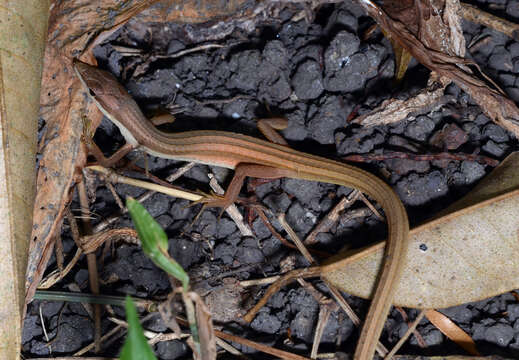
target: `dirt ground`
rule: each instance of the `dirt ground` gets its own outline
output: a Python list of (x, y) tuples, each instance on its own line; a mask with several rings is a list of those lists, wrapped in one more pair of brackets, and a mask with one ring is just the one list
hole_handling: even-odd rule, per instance
[[(118, 77), (148, 116), (166, 110), (177, 112), (175, 123), (162, 126), (166, 130), (215, 129), (238, 132), (261, 137), (256, 126), (257, 118), (284, 117), (290, 122), (282, 134), (292, 148), (335, 159), (354, 154), (363, 155), (396, 151), (412, 154), (433, 154), (447, 150), (460, 155), (458, 160), (401, 158), (362, 162), (357, 165), (386, 180), (394, 188), (406, 206), (412, 226), (421, 223), (468, 192), (494, 166), (464, 159), (463, 154), (479, 154), (498, 161), (519, 148), (515, 136), (493, 123), (469, 97), (455, 85), (449, 85), (440, 106), (413, 114), (399, 123), (368, 128), (348, 123), (350, 116), (366, 114), (387, 98), (408, 98), (426, 86), (429, 71), (414, 60), (400, 86), (393, 83), (394, 59), (390, 43), (379, 30), (366, 40), (363, 35), (374, 22), (353, 2), (321, 7), (312, 23), (291, 20), (296, 11), (288, 9), (250, 33), (238, 29), (222, 39), (207, 41), (223, 47), (198, 51), (179, 57), (153, 57), (152, 54), (173, 54), (199, 45), (189, 41), (188, 30), (177, 24), (144, 29), (130, 22), (94, 51), (100, 65)], [(170, 254), (189, 272), (195, 289), (206, 297), (215, 319), (226, 331), (295, 353), (309, 354), (320, 306), (312, 295), (295, 282), (275, 295), (248, 326), (236, 319), (260, 298), (266, 286), (253, 286), (240, 291), (232, 286), (236, 282), (279, 274), (282, 266), (303, 267), (309, 265), (300, 253), (283, 245), (258, 216), (251, 221), (255, 237), (242, 237), (234, 222), (224, 215), (218, 222), (219, 210), (208, 209), (193, 223), (200, 207), (158, 193), (142, 203), (164, 228), (169, 238)], [(30, 304), (23, 332), (23, 354), (28, 357), (71, 354), (93, 341), (93, 323), (81, 304), (35, 301)], [(252, 195), (274, 213), (285, 212), (287, 221), (301, 238), (305, 238), (319, 221), (351, 188), (284, 178), (242, 190), (242, 196)], [(497, 297), (442, 310), (475, 340), (481, 354), (519, 358), (519, 302), (511, 292)], [(145, 257), (138, 246), (120, 242), (100, 259), (101, 293), (113, 295), (130, 294), (140, 298), (164, 300), (171, 291), (170, 280)], [(496, 31), (463, 20), (468, 56), (477, 62), (486, 73), (500, 85), (515, 102), (519, 104), (519, 43)], [(315, 249), (333, 253), (345, 246), (360, 246), (385, 238), (385, 224), (358, 202), (344, 213), (329, 232), (318, 234)], [(341, 310), (333, 312), (323, 332), (320, 353), (352, 353), (358, 336), (356, 327)], [(413, 336), (399, 353), (425, 355), (464, 354), (462, 350), (425, 319), (417, 327), (427, 347), (423, 348)], [(197, 164), (174, 184), (187, 189), (209, 191), (207, 174), (211, 172), (224, 187), (230, 179), (230, 170)], [(102, 221), (119, 210), (113, 196), (103, 181), (95, 180), (95, 201), (91, 207), (94, 224)], [(512, 0), (474, 1), (474, 4), (508, 20), (519, 22), (519, 2)], [(125, 144), (117, 129), (105, 118), (94, 139), (107, 154)], [(380, 340), (390, 349), (408, 328), (400, 312), (393, 308)], [(190, 348), (182, 341), (158, 342), (154, 348), (159, 359), (190, 359)], [(183, 163), (148, 156), (148, 171), (164, 179)], [(56, 289), (67, 290), (72, 283), (89, 292), (85, 259)], [(157, 312), (143, 324), (146, 329), (159, 332), (168, 330)], [(124, 337), (103, 344), (102, 356), (117, 356)], [(121, 184), (114, 186), (120, 197), (143, 195), (145, 190)], [(346, 294), (346, 298), (362, 318), (369, 302)], [(62, 237), (65, 251), (74, 253), (74, 245), (66, 225)], [(253, 359), (267, 359), (266, 355), (236, 344), (237, 348)], [(111, 227), (132, 227), (129, 217), (123, 214)], [(310, 282), (326, 295), (326, 287), (315, 279)], [(52, 343), (49, 347), (41, 325), (42, 318)], [(101, 324), (106, 333), (113, 325), (106, 317)], [(145, 166), (142, 155), (131, 154), (136, 163)], [(114, 307), (115, 316), (124, 317), (123, 309)], [(274, 216), (270, 218), (275, 229), (282, 229)], [(141, 50), (137, 55), (123, 51), (128, 48)], [(405, 309), (411, 320), (418, 311)], [(80, 208), (76, 199), (71, 208)], [(56, 267), (53, 258), (48, 268)]]

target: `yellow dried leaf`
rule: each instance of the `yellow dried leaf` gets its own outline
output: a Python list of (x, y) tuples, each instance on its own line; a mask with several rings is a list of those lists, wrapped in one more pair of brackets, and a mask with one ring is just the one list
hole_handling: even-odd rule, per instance
[(18, 359), (21, 346), (21, 329), (23, 302), (25, 291), (24, 285), (27, 254), (32, 226), (32, 217), (34, 194), (35, 162), (42, 58), (45, 38), (49, 3), (45, 1), (10, 1), (2, 0), (0, 4), (0, 50), (0, 232), (2, 236), (0, 242), (0, 317), (0, 359)]

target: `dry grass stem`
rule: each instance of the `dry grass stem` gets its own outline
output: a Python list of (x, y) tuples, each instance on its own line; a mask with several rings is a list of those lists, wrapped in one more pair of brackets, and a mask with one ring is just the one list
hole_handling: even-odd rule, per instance
[(114, 183), (123, 183), (129, 185), (140, 187), (145, 189), (152, 190), (156, 192), (160, 192), (170, 196), (175, 197), (186, 199), (192, 201), (198, 201), (203, 198), (200, 194), (194, 193), (189, 191), (181, 190), (174, 188), (170, 188), (152, 183), (123, 176), (117, 174), (111, 170), (97, 165), (86, 167), (89, 169), (101, 173), (107, 177), (107, 181)]

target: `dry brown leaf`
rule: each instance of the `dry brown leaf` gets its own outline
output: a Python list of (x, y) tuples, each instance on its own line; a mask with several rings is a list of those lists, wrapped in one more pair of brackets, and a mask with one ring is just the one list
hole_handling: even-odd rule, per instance
[(413, 113), (426, 113), (444, 105), (444, 101), (448, 101), (444, 94), (444, 89), (451, 82), (446, 79), (435, 76), (431, 76), (426, 87), (413, 97), (403, 100), (397, 98), (393, 98), (383, 101), (380, 106), (374, 109), (370, 112), (357, 117), (351, 122), (367, 126), (374, 126), (395, 123), (403, 120), (409, 116), (413, 116)]
[(211, 312), (204, 302), (196, 292), (190, 292), (189, 295), (196, 305), (196, 313), (197, 323), (201, 348), (201, 360), (213, 360), (217, 358), (216, 341), (213, 325), (212, 316)]
[[(240, 10), (246, 0), (237, 0), (223, 3), (216, 0), (177, 0), (161, 1), (150, 8), (157, 0), (138, 1), (132, 0), (125, 2), (124, 9), (117, 0), (89, 2), (82, 0), (72, 0), (64, 2), (56, 2), (51, 10), (48, 33), (48, 39), (44, 61), (43, 86), (41, 92), (41, 116), (47, 124), (40, 145), (42, 156), (37, 182), (37, 192), (33, 214), (34, 225), (29, 252), (25, 296), (26, 304), (31, 300), (41, 278), (53, 248), (53, 235), (60, 230), (59, 225), (64, 210), (71, 198), (71, 189), (81, 175), (80, 169), (84, 166), (86, 158), (84, 148), (80, 142), (83, 118), (88, 118), (94, 131), (101, 119), (101, 114), (92, 103), (88, 103), (81, 90), (72, 68), (72, 59), (79, 56), (93, 65), (92, 47), (140, 12), (140, 21), (184, 21), (199, 22), (222, 18)], [(248, 12), (244, 10), (239, 14), (248, 14), (252, 12), (252, 5), (248, 4)]]
[(36, 150), (41, 67), (47, 25), (48, 1), (33, 0), (27, 1), (0, 1), (0, 89), (0, 232), (2, 236), (0, 243), (0, 271), (2, 275), (0, 285), (0, 359), (19, 359), (21, 344), (21, 332), (23, 301), (25, 292), (24, 283), (27, 255), (32, 227), (32, 211), (35, 191), (34, 186), (35, 173), (34, 169)]
[(474, 341), (464, 330), (459, 327), (451, 320), (446, 316), (438, 311), (429, 309), (425, 311), (425, 315), (430, 322), (435, 326), (446, 336), (451, 340), (467, 351), (471, 355), (479, 356), (480, 355), (477, 349)]
[[(432, 22), (420, 22), (416, 29), (416, 20), (411, 20), (410, 14), (400, 15), (396, 13), (390, 15), (370, 0), (366, 0), (358, 2), (384, 31), (415, 57), (418, 61), (431, 70), (453, 81), (476, 101), (484, 113), (494, 121), (519, 137), (519, 109), (489, 78), (485, 76), (474, 62), (463, 58), (462, 54), (458, 52), (452, 52), (451, 49), (460, 46), (462, 42), (443, 47), (442, 42), (452, 40), (447, 34), (440, 33), (435, 29)], [(430, 0), (426, 1), (415, 1), (417, 19), (438, 18), (442, 18), (442, 13), (446, 16), (458, 16), (451, 14), (459, 13), (460, 2), (456, 0)], [(447, 11), (448, 8), (459, 9), (454, 11)], [(453, 27), (450, 31), (457, 31)]]
[[(383, 10), (392, 18), (406, 25), (416, 37), (416, 41), (423, 43), (426, 47), (452, 55), (463, 57), (465, 53), (465, 42), (461, 27), (461, 20), (458, 14), (459, 3), (454, 0), (445, 1), (445, 5), (440, 7), (433, 7), (444, 1), (389, 0), (384, 2)], [(401, 121), (416, 112), (420, 113), (432, 111), (436, 107), (442, 106), (442, 102), (446, 100), (444, 96), (444, 89), (452, 80), (433, 71), (428, 81), (428, 86), (415, 96), (406, 100), (396, 99), (388, 99), (371, 112), (358, 117), (353, 122), (368, 126), (393, 123)], [(407, 66), (405, 63), (411, 55), (391, 33), (382, 28), (384, 35), (390, 39), (395, 53), (396, 64), (395, 77), (397, 79), (402, 76)], [(443, 12), (439, 13), (433, 9), (441, 8)]]
[[(516, 255), (519, 251), (519, 153), (513, 153), (497, 168), (470, 194), (454, 204), (443, 213), (446, 215), (413, 229), (411, 233), (405, 269), (394, 299), (394, 305), (416, 308), (442, 308), (479, 300), (519, 288), (519, 260)], [(357, 256), (356, 260), (336, 270), (323, 271), (323, 277), (339, 288), (354, 295), (366, 298), (371, 295), (379, 269), (383, 254), (383, 243), (371, 247)], [(326, 262), (331, 270), (333, 262), (345, 257), (344, 254)]]

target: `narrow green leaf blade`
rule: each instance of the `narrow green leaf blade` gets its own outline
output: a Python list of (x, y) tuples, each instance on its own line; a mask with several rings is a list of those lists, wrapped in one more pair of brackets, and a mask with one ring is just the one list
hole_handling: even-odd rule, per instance
[(120, 360), (157, 360), (143, 333), (143, 329), (139, 321), (136, 309), (131, 297), (127, 296), (125, 303), (127, 321), (129, 326), (128, 329), (128, 334), (122, 349), (120, 356)]
[(143, 251), (157, 266), (182, 282), (184, 289), (188, 289), (189, 278), (181, 266), (173, 259), (168, 255), (168, 240), (164, 231), (160, 226), (140, 203), (132, 198), (128, 196), (126, 203), (128, 210), (133, 221), (142, 244)]
[(128, 197), (126, 201), (126, 205), (137, 230), (140, 239), (141, 239), (143, 251), (148, 255), (152, 253), (160, 248), (167, 252), (168, 246), (168, 242), (167, 237), (164, 231), (161, 227), (138, 201), (130, 197)]

